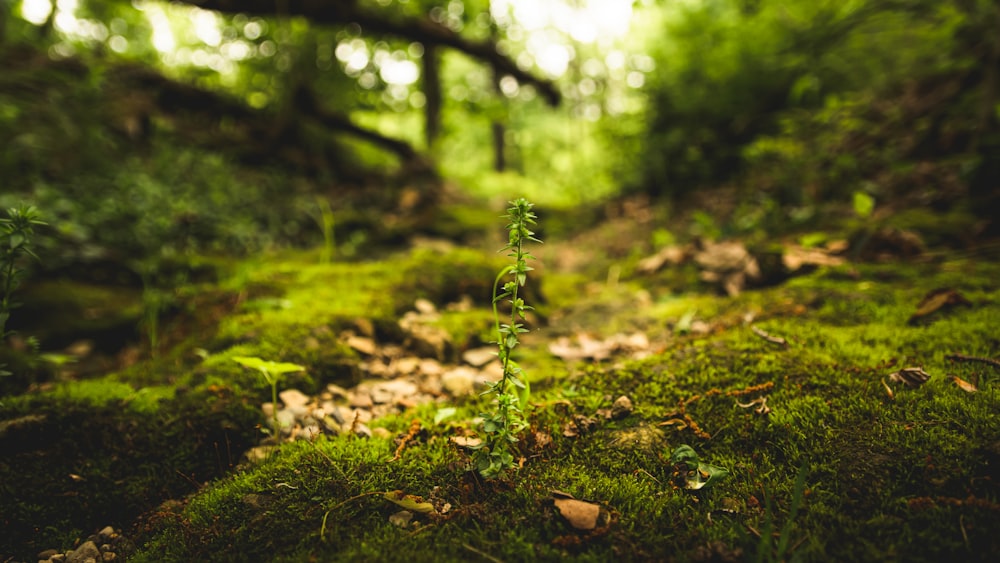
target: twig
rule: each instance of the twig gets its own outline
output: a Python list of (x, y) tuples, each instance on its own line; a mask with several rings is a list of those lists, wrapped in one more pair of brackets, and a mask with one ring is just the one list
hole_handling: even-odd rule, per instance
[(950, 354), (945, 356), (946, 359), (954, 361), (967, 362), (974, 362), (987, 364), (992, 366), (995, 368), (1000, 369), (1000, 361), (994, 359), (970, 356), (956, 353), (957, 354)]
[(773, 336), (761, 329), (751, 324), (751, 329), (756, 335), (769, 342), (783, 347), (788, 347), (788, 342), (784, 338)]
[(326, 541), (325, 534), (327, 519), (330, 513), (344, 505), (355, 500), (368, 496), (374, 495), (385, 494), (385, 491), (376, 491), (359, 494), (349, 498), (335, 505), (325, 512), (322, 521), (320, 533), (320, 539), (324, 542)]
[(502, 560), (488, 554), (466, 543), (463, 543), (462, 546), (467, 549), (494, 563), (503, 563)]
[(402, 453), (408, 444), (414, 439), (421, 429), (421, 423), (419, 419), (413, 419), (406, 435), (402, 437), (393, 457), (387, 461), (392, 462), (399, 460)]

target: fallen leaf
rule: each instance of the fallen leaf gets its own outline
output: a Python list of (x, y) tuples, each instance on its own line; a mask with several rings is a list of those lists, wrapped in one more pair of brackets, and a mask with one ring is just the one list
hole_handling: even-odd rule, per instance
[(407, 510), (422, 513), (429, 513), (434, 512), (434, 506), (429, 502), (425, 502), (422, 497), (404, 494), (402, 491), (390, 491), (383, 494), (384, 498)]
[(952, 379), (957, 386), (964, 391), (971, 393), (977, 392), (978, 388), (974, 385), (956, 376), (951, 376)]
[(706, 281), (720, 284), (729, 296), (734, 296), (740, 293), (748, 280), (755, 280), (761, 278), (761, 272), (759, 264), (742, 243), (737, 241), (714, 243), (710, 241), (700, 241), (700, 251), (695, 253), (694, 260), (702, 269), (701, 278)]
[(454, 436), (450, 438), (451, 442), (461, 447), (472, 448), (476, 448), (482, 444), (482, 440), (479, 438), (471, 436)]
[(798, 270), (804, 266), (838, 266), (845, 262), (844, 258), (837, 256), (832, 256), (828, 251), (817, 248), (811, 248), (807, 249), (799, 246), (790, 245), (785, 248), (782, 257), (782, 262), (786, 269), (793, 272)]
[(680, 477), (687, 489), (696, 490), (710, 486), (723, 479), (729, 474), (729, 470), (722, 467), (701, 462), (696, 452), (689, 445), (680, 445), (671, 453), (670, 462), (673, 467), (676, 475)]
[(920, 367), (908, 367), (893, 373), (888, 376), (889, 380), (894, 382), (906, 384), (909, 387), (916, 388), (927, 382), (931, 376)]
[(555, 498), (554, 503), (559, 512), (569, 523), (573, 528), (581, 530), (592, 530), (596, 527), (600, 513), (600, 506), (596, 504), (569, 498)]
[(458, 410), (454, 407), (444, 407), (436, 411), (434, 418), (434, 423), (435, 425), (439, 424), (443, 421), (455, 415)]
[(676, 265), (681, 263), (687, 258), (687, 248), (675, 245), (663, 248), (655, 254), (642, 259), (637, 266), (637, 270), (641, 273), (652, 273), (657, 271), (667, 264)]
[(971, 306), (973, 304), (969, 301), (956, 290), (949, 288), (940, 288), (930, 292), (918, 303), (916, 312), (912, 314), (908, 321), (911, 324), (924, 317), (931, 315), (939, 310), (961, 305)]

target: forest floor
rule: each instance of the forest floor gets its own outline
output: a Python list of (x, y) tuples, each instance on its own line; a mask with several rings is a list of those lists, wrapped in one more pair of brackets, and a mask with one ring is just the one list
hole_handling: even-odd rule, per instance
[(512, 560), (695, 560), (989, 561), (1000, 551), (998, 338), (1000, 262), (995, 245), (947, 247), (940, 232), (886, 227), (859, 232), (822, 232), (775, 240), (712, 242), (704, 231), (665, 236), (661, 211), (627, 203), (599, 226), (564, 237), (546, 235), (544, 210), (539, 210), (542, 239), (524, 299), (536, 308), (516, 356), (531, 384), (527, 429), (519, 443), (519, 468), (491, 481), (470, 470), (470, 448), (479, 438), (477, 416), (493, 407), (479, 391), (499, 374), (491, 346), (494, 322), (489, 299), (495, 275), (505, 265), (500, 226), (462, 246), (442, 239), (415, 239), (409, 248), (364, 261), (322, 260), (322, 251), (289, 251), (237, 261), (204, 260), (205, 275), (180, 286), (143, 326), (156, 348), (104, 344), (118, 325), (140, 322), (150, 299), (111, 288), (60, 281), (40, 283), (28, 301), (59, 300), (91, 337), (45, 357), (49, 379), (4, 395), (0, 412), (0, 561), (26, 561), (66, 553), (73, 557), (105, 552), (133, 561)]

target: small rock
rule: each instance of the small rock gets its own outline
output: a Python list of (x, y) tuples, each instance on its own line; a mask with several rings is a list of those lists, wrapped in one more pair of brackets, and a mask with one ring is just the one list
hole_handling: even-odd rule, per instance
[(347, 390), (340, 386), (332, 383), (327, 385), (327, 391), (334, 397), (338, 397), (346, 399), (348, 396)]
[(98, 536), (102, 538), (102, 539), (106, 541), (115, 537), (115, 529), (111, 526), (107, 526), (98, 532)]
[(58, 553), (58, 550), (54, 549), (47, 549), (37, 554), (36, 557), (41, 560), (45, 560), (50, 558)]
[(382, 439), (387, 439), (392, 437), (394, 434), (387, 429), (382, 427), (378, 427), (371, 429), (372, 435), (374, 437)]
[(624, 395), (617, 398), (612, 405), (611, 416), (615, 420), (624, 418), (630, 415), (633, 411), (633, 404), (630, 398)]
[(356, 390), (356, 391), (350, 394), (349, 405), (356, 408), (372, 408), (374, 404), (372, 397), (367, 391)]
[(481, 347), (465, 351), (462, 355), (462, 359), (468, 364), (474, 367), (481, 368), (497, 358), (497, 349), (494, 347)]
[(377, 348), (375, 341), (371, 338), (351, 335), (347, 339), (347, 345), (351, 348), (360, 353), (367, 356), (372, 356), (376, 354)]
[(444, 368), (438, 361), (431, 359), (420, 359), (418, 367), (418, 371), (422, 374), (430, 376), (437, 376), (444, 372)]
[(103, 561), (107, 563), (112, 562), (117, 560), (117, 554), (111, 551), (106, 551), (102, 553)]
[(281, 431), (287, 433), (294, 425), (296, 421), (296, 416), (290, 409), (282, 409), (277, 414), (277, 422)]
[(279, 397), (286, 408), (303, 407), (310, 402), (310, 397), (296, 389), (287, 389), (279, 392)]
[(355, 424), (355, 435), (362, 438), (372, 438), (373, 434), (372, 430), (366, 425), (362, 423)]
[(600, 506), (596, 504), (569, 498), (555, 498), (554, 502), (561, 515), (566, 519), (573, 528), (580, 530), (593, 530), (597, 525), (600, 514)]
[(89, 561), (93, 561), (95, 562), (102, 556), (96, 544), (92, 541), (87, 541), (79, 546), (78, 548), (67, 554), (66, 563), (86, 563)]
[(471, 368), (464, 366), (460, 366), (456, 368), (446, 372), (441, 377), (441, 383), (443, 388), (453, 396), (461, 396), (471, 394), (474, 390), (474, 385), (478, 372)]
[(417, 355), (421, 357), (436, 359), (440, 361), (445, 359), (446, 353), (451, 346), (450, 336), (445, 330), (437, 327), (416, 324), (412, 326), (408, 331), (408, 335), (404, 344)]
[(407, 356), (395, 360), (392, 364), (390, 368), (400, 375), (408, 375), (414, 373), (419, 367), (422, 359), (412, 356)]
[(365, 337), (374, 338), (376, 332), (374, 324), (369, 318), (358, 317), (353, 322), (354, 327), (360, 335)]
[(426, 299), (420, 298), (415, 301), (414, 306), (416, 310), (420, 313), (424, 315), (430, 315), (436, 313), (436, 306), (430, 301)]
[(402, 510), (389, 516), (389, 522), (393, 524), (402, 528), (408, 527), (413, 517), (413, 513), (407, 510)]

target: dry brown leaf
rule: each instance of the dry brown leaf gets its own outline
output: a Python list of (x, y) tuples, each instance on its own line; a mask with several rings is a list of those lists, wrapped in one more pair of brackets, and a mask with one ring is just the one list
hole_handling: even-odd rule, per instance
[(927, 382), (931, 376), (920, 367), (908, 367), (893, 373), (888, 376), (889, 380), (898, 383), (903, 383), (912, 388), (918, 387)]
[(600, 513), (600, 506), (596, 504), (569, 498), (555, 498), (554, 503), (559, 512), (569, 523), (574, 528), (580, 530), (592, 530), (596, 527)]
[(838, 266), (845, 262), (844, 258), (837, 256), (832, 256), (828, 251), (817, 248), (806, 249), (796, 245), (789, 245), (784, 250), (782, 257), (783, 264), (788, 271), (796, 271), (805, 266)]
[(687, 248), (675, 245), (663, 248), (655, 254), (643, 259), (638, 263), (637, 270), (641, 273), (652, 273), (658, 271), (666, 264), (675, 265), (682, 263), (687, 258)]
[(973, 305), (969, 301), (956, 290), (949, 288), (944, 288), (931, 291), (925, 296), (917, 306), (917, 310), (912, 314), (908, 321), (911, 324), (924, 317), (931, 315), (939, 310), (949, 308), (960, 305)]
[(978, 391), (978, 388), (974, 385), (956, 376), (951, 376), (952, 379), (957, 386), (964, 391), (970, 393), (974, 393)]
[(450, 441), (460, 447), (473, 448), (481, 445), (482, 441), (481, 439), (473, 436), (454, 436), (450, 438)]

